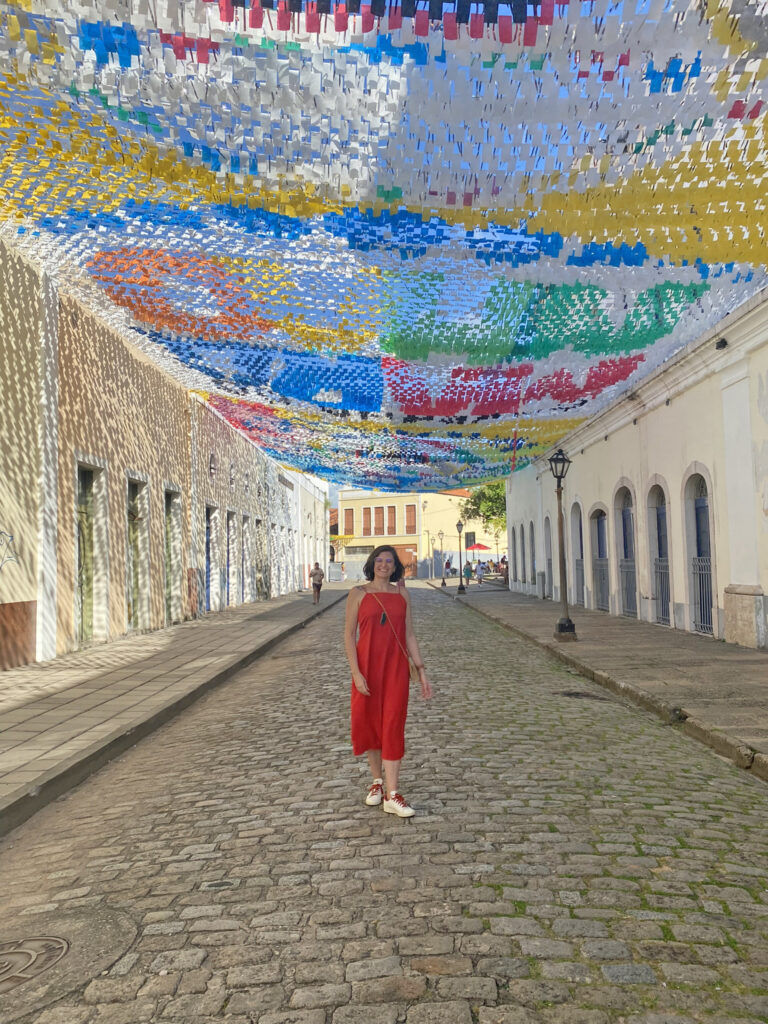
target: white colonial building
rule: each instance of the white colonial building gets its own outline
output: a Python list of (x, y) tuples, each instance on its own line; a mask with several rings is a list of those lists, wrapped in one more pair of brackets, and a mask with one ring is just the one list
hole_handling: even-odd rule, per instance
[[(754, 648), (767, 646), (768, 570), (768, 299), (759, 297), (745, 305), (604, 410), (565, 436), (560, 445), (573, 462), (564, 481), (563, 502), (568, 589), (571, 604), (705, 634)], [(508, 534), (511, 590), (559, 600), (556, 490), (547, 460), (550, 453), (510, 477), (507, 483)]]
[(308, 572), (315, 561), (328, 566), (328, 485), (278, 464), (197, 395), (148, 361), (126, 336), (65, 281), (55, 281), (33, 260), (0, 243), (0, 323), (5, 329), (0, 347), (0, 671), (129, 634), (158, 629), (182, 620), (294, 592), (309, 585)]

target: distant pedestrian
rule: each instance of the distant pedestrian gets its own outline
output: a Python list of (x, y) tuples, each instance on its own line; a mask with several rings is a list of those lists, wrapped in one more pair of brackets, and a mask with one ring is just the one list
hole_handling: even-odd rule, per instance
[(463, 569), (463, 575), (465, 580), (465, 584), (468, 586), (470, 582), (472, 575), (472, 567), (470, 563), (466, 562)]
[(485, 573), (485, 567), (483, 563), (479, 562), (476, 568), (475, 573), (476, 579), (478, 585), (482, 584)]
[(395, 549), (387, 544), (376, 548), (367, 559), (362, 571), (369, 583), (351, 589), (347, 600), (345, 630), (345, 649), (352, 676), (351, 703), (351, 738), (355, 756), (366, 753), (373, 780), (366, 794), (365, 803), (369, 806), (383, 805), (385, 811), (401, 817), (411, 817), (415, 813), (398, 789), (400, 768), (404, 750), (404, 733), (410, 685), (409, 657), (418, 672), (422, 698), (428, 699), (433, 695), (413, 629), (409, 592), (396, 586), (403, 576), (404, 568)]
[(310, 572), (309, 575), (312, 582), (313, 592), (313, 604), (319, 604), (321, 589), (325, 574), (318, 562), (315, 562), (314, 567)]
[(445, 575), (450, 575), (452, 563), (450, 558), (448, 558), (445, 562)]

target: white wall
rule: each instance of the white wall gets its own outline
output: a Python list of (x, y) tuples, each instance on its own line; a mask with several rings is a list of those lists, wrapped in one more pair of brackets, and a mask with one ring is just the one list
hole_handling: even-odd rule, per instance
[[(322, 483), (281, 467), (197, 397), (192, 396), (192, 518), (190, 561), (197, 579), (197, 605), (199, 614), (206, 610), (206, 576), (210, 576), (210, 610), (214, 611), (245, 602), (296, 592), (306, 586), (304, 561), (307, 550), (319, 561), (321, 548), (327, 551), (328, 509)], [(206, 564), (206, 508), (214, 510), (210, 574)], [(229, 559), (229, 587), (227, 591), (227, 516), (234, 528)]]
[[(135, 350), (128, 336), (40, 268), (0, 249), (0, 310), (10, 326), (0, 361), (0, 425), (4, 443), (0, 449), (0, 670), (72, 650), (80, 644), (108, 641), (132, 629), (151, 630), (185, 618), (299, 590), (306, 583), (306, 557), (326, 562), (328, 544), (327, 492), (321, 483), (282, 468), (208, 406)], [(78, 524), (77, 495), (78, 464), (94, 471), (92, 630), (78, 632)], [(128, 481), (140, 483), (138, 548), (135, 560), (128, 542)], [(128, 608), (131, 566), (139, 565), (137, 602)], [(210, 559), (206, 560), (206, 509), (211, 510)], [(166, 534), (166, 491), (171, 495), (169, 530)]]
[[(697, 541), (694, 484), (700, 477), (706, 484), (706, 520), (711, 540), (712, 635), (755, 647), (766, 647), (766, 594), (768, 590), (768, 301), (752, 301), (628, 394), (560, 441), (572, 463), (564, 483), (564, 518), (569, 600), (575, 603), (575, 506), (582, 514), (587, 608), (597, 604), (593, 559), (597, 556), (595, 531), (590, 518), (599, 510), (605, 511), (609, 570), (609, 609), (612, 614), (624, 614), (634, 597), (638, 618), (656, 622), (664, 608), (653, 561), (657, 554), (655, 496), (664, 493), (669, 553), (670, 625), (686, 630), (707, 631), (696, 611), (706, 576), (694, 575), (693, 562)], [(517, 571), (515, 580), (515, 560), (510, 558), (510, 589), (527, 593), (537, 593), (530, 575), (529, 527), (535, 525), (537, 570), (545, 570), (544, 521), (549, 516), (553, 537), (554, 597), (558, 599), (556, 491), (545, 456), (507, 480), (508, 542), (515, 532)], [(636, 586), (623, 595), (619, 562), (623, 554), (621, 502), (627, 492), (632, 498)], [(520, 529), (524, 524), (526, 540), (526, 580), (521, 579)], [(631, 563), (626, 563), (625, 581), (631, 581)], [(721, 337), (728, 345), (715, 347)]]

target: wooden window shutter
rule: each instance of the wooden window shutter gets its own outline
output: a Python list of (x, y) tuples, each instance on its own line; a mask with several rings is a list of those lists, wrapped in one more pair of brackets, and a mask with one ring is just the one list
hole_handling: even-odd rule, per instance
[(405, 506), (405, 534), (416, 534), (416, 504), (409, 504)]

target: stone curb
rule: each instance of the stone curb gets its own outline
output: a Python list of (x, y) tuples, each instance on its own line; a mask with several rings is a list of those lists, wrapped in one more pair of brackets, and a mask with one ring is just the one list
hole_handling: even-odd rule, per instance
[[(679, 727), (682, 732), (733, 761), (736, 766), (748, 771), (763, 780), (768, 781), (768, 755), (755, 750), (747, 744), (725, 734), (709, 723), (690, 716), (683, 708), (674, 706), (631, 684), (617, 679), (586, 664), (570, 653), (571, 647), (566, 648), (555, 642), (544, 641), (518, 626), (513, 625), (494, 615), (462, 601), (471, 610), (508, 630), (519, 637), (532, 643), (560, 662), (579, 671), (585, 677), (636, 705), (654, 714), (667, 724)], [(460, 601), (459, 595), (453, 595), (430, 582), (430, 586)]]
[(259, 658), (277, 644), (347, 597), (347, 590), (338, 592), (327, 591), (328, 600), (305, 618), (291, 625), (246, 653), (232, 660), (221, 669), (182, 695), (170, 700), (147, 718), (137, 718), (131, 723), (123, 723), (111, 733), (44, 772), (34, 782), (25, 784), (0, 802), (0, 837), (5, 836), (49, 803), (76, 786), (107, 763), (170, 720), (201, 697)]

